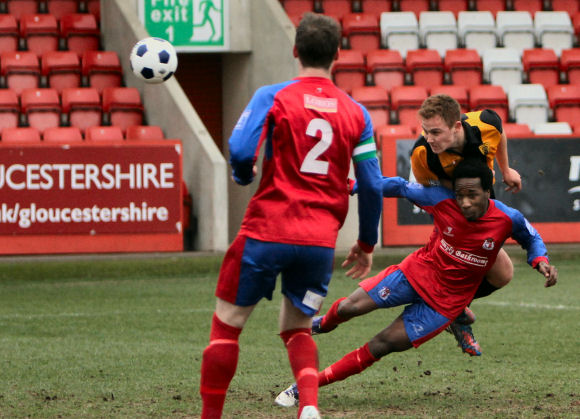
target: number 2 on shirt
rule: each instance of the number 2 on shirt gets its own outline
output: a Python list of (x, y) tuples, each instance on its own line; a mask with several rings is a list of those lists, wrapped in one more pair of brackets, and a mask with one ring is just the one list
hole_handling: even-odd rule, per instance
[(311, 120), (307, 127), (306, 132), (307, 136), (316, 137), (317, 132), (321, 132), (321, 138), (310, 150), (304, 159), (300, 169), (301, 172), (324, 175), (327, 175), (328, 171), (329, 163), (325, 161), (317, 160), (319, 156), (325, 152), (331, 145), (333, 138), (333, 132), (330, 123), (323, 119), (318, 118)]

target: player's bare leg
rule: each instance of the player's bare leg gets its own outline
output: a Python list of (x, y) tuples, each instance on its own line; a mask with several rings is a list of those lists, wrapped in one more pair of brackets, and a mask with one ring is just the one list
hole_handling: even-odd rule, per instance
[(335, 329), (339, 324), (347, 321), (355, 317), (366, 314), (378, 308), (376, 304), (363, 288), (358, 287), (351, 295), (346, 298), (342, 298), (335, 301), (325, 315), (314, 318), (312, 329), (312, 334), (326, 333)]
[(287, 297), (283, 297), (279, 320), (280, 328), (280, 335), (286, 346), (291, 367), (297, 384), (297, 388), (301, 395), (298, 417), (319, 418), (318, 409), (318, 354), (316, 345), (311, 335), (311, 331), (312, 319), (297, 308), (292, 303)]
[(221, 417), (228, 387), (236, 371), (239, 352), (239, 336), (246, 322), (255, 306), (240, 307), (218, 298), (214, 315), (212, 321), (209, 344), (204, 351), (202, 360), (200, 392), (202, 397), (203, 403), (201, 419), (215, 419)]

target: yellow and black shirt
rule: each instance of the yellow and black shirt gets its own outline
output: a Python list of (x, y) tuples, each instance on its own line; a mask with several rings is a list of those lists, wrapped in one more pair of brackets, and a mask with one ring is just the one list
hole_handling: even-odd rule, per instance
[(487, 109), (482, 111), (470, 112), (462, 115), (461, 122), (463, 126), (466, 140), (463, 152), (445, 151), (437, 155), (431, 149), (423, 135), (415, 143), (411, 156), (411, 165), (416, 181), (426, 186), (438, 184), (439, 180), (446, 179), (450, 180), (455, 166), (465, 158), (479, 157), (486, 162), (493, 172), (494, 157), (501, 139), (502, 129), (502, 120), (495, 111)]

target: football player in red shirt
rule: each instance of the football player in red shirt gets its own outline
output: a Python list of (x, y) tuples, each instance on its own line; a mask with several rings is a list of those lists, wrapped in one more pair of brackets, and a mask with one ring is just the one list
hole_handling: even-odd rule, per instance
[(260, 146), (264, 142), (265, 150), (260, 185), (248, 205), (239, 233), (225, 255), (220, 272), (216, 291), (217, 303), (212, 322), (210, 342), (203, 354), (200, 391), (203, 400), (202, 419), (220, 418), (226, 393), (236, 369), (239, 349), (238, 338), (255, 305), (263, 298), (271, 299), (277, 276), (281, 274), (283, 301), (280, 314), (280, 335), (287, 349), (291, 367), (302, 395), (298, 417), (303, 418), (318, 418), (318, 356), (316, 346), (311, 336), (312, 317), (321, 307), (332, 274), (335, 242), (348, 210), (347, 180), (352, 160), (359, 187), (359, 236), (342, 266), (355, 265), (346, 273), (360, 279), (370, 272), (373, 248), (378, 238), (378, 224), (382, 208), (382, 176), (378, 164), (371, 120), (368, 111), (332, 83), (330, 69), (337, 57), (341, 36), (339, 24), (328, 16), (306, 14), (297, 28), (294, 52), (300, 63), (299, 76), (292, 80), (258, 89), (239, 119), (229, 140), (230, 156), (234, 180), (241, 185), (249, 184), (255, 176), (255, 164)]
[[(335, 301), (327, 313), (313, 323), (313, 333), (324, 333), (332, 331), (341, 323), (376, 309), (407, 305), (400, 316), (367, 343), (319, 373), (319, 386), (327, 385), (361, 372), (385, 355), (417, 347), (440, 333), (460, 314), (473, 298), (486, 273), (494, 263), (500, 249), (507, 238), (512, 237), (526, 249), (528, 263), (545, 277), (545, 287), (555, 286), (558, 276), (556, 268), (548, 263), (546, 248), (541, 237), (520, 212), (490, 197), (493, 180), (492, 171), (480, 160), (464, 160), (457, 165), (453, 175), (453, 190), (441, 186), (425, 187), (416, 183), (410, 183), (399, 177), (383, 178), (383, 193), (385, 197), (405, 197), (432, 215), (434, 220), (434, 231), (427, 245), (406, 257), (400, 264), (391, 266), (373, 277), (363, 280), (350, 296)], [(293, 385), (277, 396), (276, 403), (283, 406), (292, 406), (298, 398), (299, 390)]]

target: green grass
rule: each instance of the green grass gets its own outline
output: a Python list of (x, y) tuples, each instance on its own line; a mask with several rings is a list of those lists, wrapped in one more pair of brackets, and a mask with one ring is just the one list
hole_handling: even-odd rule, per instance
[[(199, 373), (202, 351), (207, 344), (211, 315), (215, 303), (213, 293), (221, 256), (165, 257), (46, 261), (19, 260), (0, 264), (0, 417), (127, 417), (198, 417), (200, 412)], [(521, 250), (510, 249), (517, 271), (511, 285), (487, 298), (474, 302), (472, 307), (478, 317), (474, 330), (485, 355), (473, 359), (461, 353), (451, 335), (445, 333), (417, 349), (386, 357), (365, 372), (320, 390), (320, 407), (325, 417), (341, 418), (426, 417), (551, 417), (580, 417), (579, 349), (580, 291), (580, 255), (565, 249), (552, 253), (552, 261), (560, 270), (560, 284), (545, 290), (541, 276), (524, 264)], [(273, 301), (259, 304), (242, 335), (239, 367), (227, 397), (225, 417), (292, 418), (297, 410), (273, 407), (272, 398), (292, 381), (285, 351), (277, 332), (277, 316), (280, 299), (278, 291)], [(377, 311), (345, 324), (331, 334), (316, 337), (320, 353), (321, 368), (363, 344), (399, 314), (399, 309)], [(344, 276), (344, 271), (337, 267), (325, 308), (336, 298), (350, 293), (357, 284)], [(401, 260), (401, 255), (389, 256), (388, 250), (374, 258), (378, 269)]]

